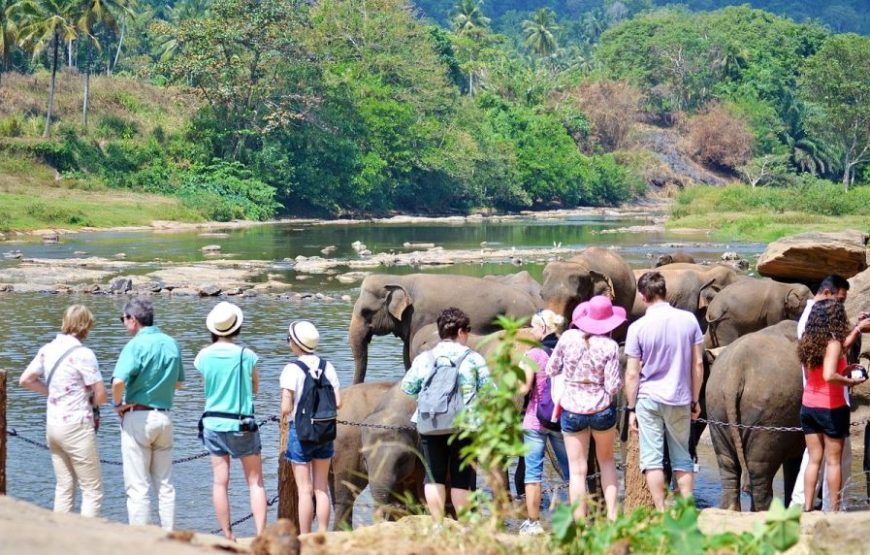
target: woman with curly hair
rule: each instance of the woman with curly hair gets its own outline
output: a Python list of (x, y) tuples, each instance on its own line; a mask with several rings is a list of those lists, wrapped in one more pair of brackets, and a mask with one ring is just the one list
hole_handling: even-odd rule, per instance
[[(803, 392), (800, 420), (806, 439), (809, 461), (804, 478), (804, 491), (811, 492), (815, 491), (823, 455), (825, 459), (826, 481), (830, 492), (832, 509), (838, 512), (841, 483), (841, 460), (844, 441), (849, 432), (849, 408), (846, 402), (844, 387), (860, 384), (864, 379), (853, 379), (846, 375), (846, 361), (843, 343), (851, 330), (842, 303), (832, 299), (817, 302), (812, 308), (805, 331), (798, 345), (799, 358), (806, 372), (807, 381)], [(806, 496), (804, 510), (811, 511), (813, 506), (813, 496)]]

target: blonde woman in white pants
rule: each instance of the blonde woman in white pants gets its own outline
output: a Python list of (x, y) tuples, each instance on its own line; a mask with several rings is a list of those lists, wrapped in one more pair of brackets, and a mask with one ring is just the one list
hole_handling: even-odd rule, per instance
[(47, 396), (46, 433), (56, 478), (54, 508), (55, 512), (72, 512), (75, 499), (75, 487), (78, 482), (82, 492), (81, 515), (89, 517), (98, 516), (101, 508), (102, 496), (101, 474), (92, 407), (106, 403), (107, 394), (94, 352), (82, 345), (94, 323), (92, 313), (84, 305), (73, 305), (66, 310), (62, 322), (62, 332), (51, 342), (41, 348), (20, 378), (20, 385)]

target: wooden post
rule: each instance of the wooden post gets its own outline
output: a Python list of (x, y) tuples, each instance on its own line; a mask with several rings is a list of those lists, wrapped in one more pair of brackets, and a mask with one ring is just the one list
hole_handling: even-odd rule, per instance
[(6, 450), (7, 434), (6, 411), (7, 398), (6, 397), (6, 384), (7, 374), (5, 370), (0, 369), (0, 495), (6, 495)]
[(287, 449), (287, 444), (289, 424), (287, 415), (282, 415), (280, 423), (279, 456), (278, 483), (278, 493), (279, 497), (278, 506), (278, 518), (286, 518), (291, 520), (299, 531), (298, 498), (298, 492), (290, 461), (288, 461), (284, 455)]
[(653, 508), (654, 504), (643, 474), (640, 470), (639, 439), (638, 434), (629, 431), (627, 441), (623, 443), (623, 456), (625, 484), (624, 512), (629, 513), (639, 507), (646, 507)]

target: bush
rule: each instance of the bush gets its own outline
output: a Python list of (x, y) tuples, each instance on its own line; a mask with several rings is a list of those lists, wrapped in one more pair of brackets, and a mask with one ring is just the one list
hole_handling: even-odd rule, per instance
[(181, 185), (176, 193), (186, 205), (199, 211), (207, 218), (222, 221), (242, 218), (256, 220), (265, 220), (274, 216), (279, 206), (275, 199), (275, 188), (253, 177), (252, 172), (239, 163), (218, 161), (209, 166), (195, 165), (183, 176)]
[(744, 164), (751, 158), (754, 138), (748, 124), (727, 107), (718, 103), (708, 106), (704, 112), (692, 118), (687, 122), (688, 140), (691, 153), (702, 163), (732, 170)]
[(133, 122), (115, 115), (107, 115), (101, 117), (98, 122), (96, 130), (96, 135), (101, 138), (107, 139), (114, 138), (129, 139), (134, 137), (138, 132), (138, 126)]
[(61, 225), (81, 225), (83, 226), (94, 225), (91, 219), (86, 216), (82, 211), (65, 208), (56, 206), (52, 207), (48, 206), (40, 201), (34, 201), (26, 206), (25, 210), (26, 214), (42, 223)]
[(585, 193), (584, 199), (586, 204), (597, 205), (616, 205), (641, 195), (645, 188), (642, 179), (630, 169), (620, 164), (612, 154), (607, 154), (588, 157), (590, 173), (584, 187)]
[(24, 133), (21, 120), (16, 115), (11, 115), (0, 120), (0, 137), (19, 137)]

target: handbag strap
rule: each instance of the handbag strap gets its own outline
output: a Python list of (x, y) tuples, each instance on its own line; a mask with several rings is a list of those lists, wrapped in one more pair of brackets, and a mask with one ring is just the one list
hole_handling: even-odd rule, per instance
[(49, 387), (54, 374), (63, 360), (74, 351), (78, 349), (84, 347), (81, 345), (75, 345), (63, 353), (56, 361), (52, 367), (46, 379), (46, 388)]
[[(243, 382), (245, 377), (244, 372), (244, 354), (245, 348), (243, 345), (240, 352), (239, 372), (240, 376), (239, 381), (239, 418), (242, 419), (243, 407)], [(252, 415), (254, 412), (253, 400), (252, 402)]]

